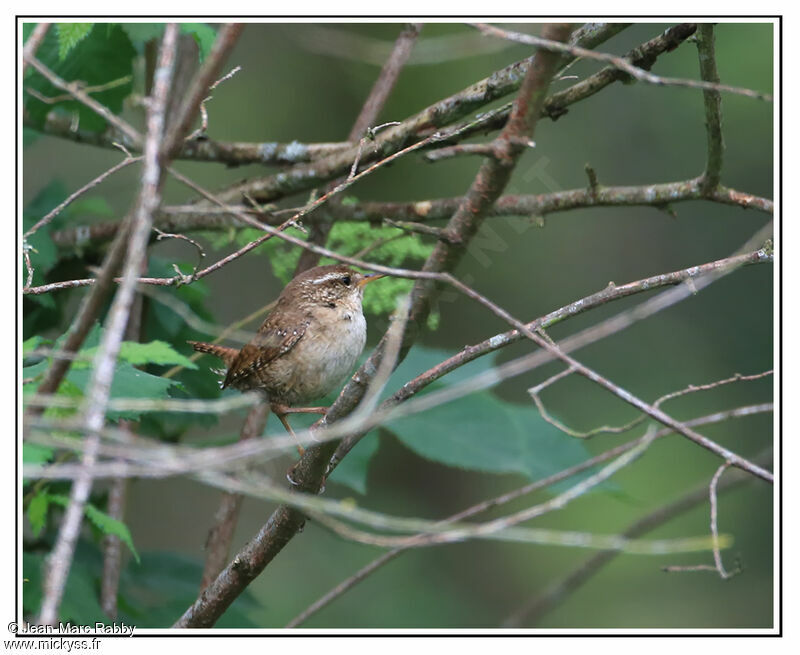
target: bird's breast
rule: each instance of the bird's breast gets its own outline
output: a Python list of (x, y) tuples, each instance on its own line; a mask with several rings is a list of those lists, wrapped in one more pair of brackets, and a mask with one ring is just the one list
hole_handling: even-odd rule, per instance
[(304, 403), (323, 397), (335, 389), (354, 368), (363, 350), (366, 340), (366, 323), (363, 313), (342, 308), (336, 310), (335, 320), (330, 320), (330, 314), (323, 320), (312, 320), (303, 337), (296, 345), (291, 359), (292, 369), (287, 377), (289, 382), (286, 386), (286, 401), (292, 404)]

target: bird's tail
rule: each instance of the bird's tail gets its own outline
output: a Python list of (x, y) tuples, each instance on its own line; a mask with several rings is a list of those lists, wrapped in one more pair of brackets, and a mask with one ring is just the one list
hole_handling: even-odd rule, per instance
[(192, 341), (188, 341), (195, 351), (203, 353), (207, 353), (220, 358), (228, 368), (239, 353), (238, 349), (202, 342)]

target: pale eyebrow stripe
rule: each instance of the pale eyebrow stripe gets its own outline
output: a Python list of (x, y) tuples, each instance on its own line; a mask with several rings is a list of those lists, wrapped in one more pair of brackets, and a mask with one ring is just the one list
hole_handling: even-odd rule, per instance
[(342, 273), (336, 272), (334, 273), (330, 273), (318, 279), (312, 281), (312, 284), (321, 284), (340, 277), (342, 276)]

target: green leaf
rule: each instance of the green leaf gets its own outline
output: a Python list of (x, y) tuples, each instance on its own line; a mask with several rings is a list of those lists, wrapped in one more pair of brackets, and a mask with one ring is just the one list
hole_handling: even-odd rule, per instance
[(131, 41), (140, 52), (144, 52), (144, 46), (150, 41), (154, 39), (160, 39), (164, 33), (165, 23), (120, 23), (119, 26), (128, 36)]
[(22, 552), (22, 572), (23, 578), (22, 591), (23, 611), (28, 615), (33, 615), (37, 614), (41, 602), (42, 590), (42, 584), (41, 573), (44, 562), (45, 553), (36, 553)]
[[(86, 516), (103, 534), (117, 536), (122, 542), (126, 544), (138, 562), (140, 560), (139, 555), (134, 546), (130, 532), (127, 526), (120, 521), (110, 516), (93, 505), (88, 502), (83, 509)], [(48, 494), (48, 501), (59, 505), (66, 508), (69, 504), (70, 498), (67, 496), (59, 494)]]
[[(57, 393), (58, 396), (67, 398), (78, 399), (83, 396), (83, 391), (67, 378), (60, 383)], [(44, 411), (44, 416), (48, 418), (67, 418), (75, 415), (78, 411), (77, 407), (49, 407)]]
[[(197, 598), (197, 581), (202, 578), (203, 566), (201, 561), (180, 554), (169, 552), (144, 552), (138, 565), (129, 565), (123, 570), (120, 581), (120, 588), (125, 593), (120, 595), (118, 620), (141, 627), (154, 628), (169, 628), (183, 612)], [(247, 588), (236, 601), (222, 616), (215, 627), (222, 628), (258, 627), (247, 612), (263, 612), (263, 605), (255, 600)]]
[(44, 527), (47, 514), (47, 510), (49, 506), (49, 498), (47, 492), (38, 492), (31, 500), (28, 507), (27, 514), (32, 530), (34, 537), (38, 537)]
[[(120, 28), (124, 30), (134, 45), (140, 52), (144, 52), (144, 47), (149, 41), (162, 38), (164, 31), (165, 23), (120, 23)], [(180, 33), (192, 36), (198, 46), (199, 62), (203, 61), (210, 51), (216, 38), (216, 31), (210, 25), (203, 23), (184, 23), (180, 25)]]
[(378, 434), (363, 437), (334, 470), (329, 479), (345, 486), (362, 495), (367, 495), (367, 478), (369, 465), (379, 446)]
[[(69, 82), (79, 81), (90, 87), (106, 87), (99, 90), (93, 90), (91, 96), (117, 115), (122, 111), (124, 99), (132, 92), (133, 61), (136, 52), (127, 34), (117, 25), (110, 24), (101, 29), (93, 29), (78, 41), (73, 43), (68, 56), (62, 59), (59, 55), (62, 50), (59, 29), (49, 30), (37, 52), (37, 58), (64, 81)], [(44, 102), (28, 92), (24, 96), (25, 109), (34, 125), (42, 126), (48, 113), (55, 110), (72, 115), (77, 113), (79, 127), (92, 131), (101, 131), (107, 127), (106, 121), (89, 108), (70, 97), (34, 70), (25, 80), (24, 87), (56, 102)]]
[[(119, 355), (119, 360), (127, 362), (135, 366), (150, 364), (158, 364), (162, 365), (173, 364), (180, 365), (194, 370), (198, 366), (187, 357), (177, 352), (167, 343), (157, 340), (146, 343), (142, 343), (126, 341), (121, 343)], [(96, 355), (97, 348), (93, 348), (82, 352), (83, 355), (92, 357)]]
[(33, 129), (24, 125), (22, 129), (23, 148), (27, 148), (37, 141), (41, 135), (40, 133)]
[[(570, 437), (542, 419), (535, 407), (504, 402), (489, 391), (474, 393), (424, 412), (395, 420), (387, 425), (405, 445), (421, 456), (449, 466), (490, 473), (518, 473), (532, 479), (543, 477), (583, 461), (590, 456), (583, 442)], [(393, 374), (387, 386), (387, 395), (418, 375), (441, 363), (455, 353), (434, 348), (414, 347)], [(429, 386), (422, 394), (453, 385), (494, 368), (491, 356), (484, 356), (456, 369)]]
[(103, 534), (116, 536), (127, 546), (133, 555), (137, 562), (140, 562), (140, 557), (133, 543), (132, 537), (128, 528), (124, 523), (110, 516), (93, 505), (87, 504), (85, 507), (85, 512), (87, 517)]
[(199, 60), (202, 62), (209, 53), (216, 38), (216, 32), (210, 25), (203, 23), (183, 23), (180, 27), (182, 33), (191, 35), (194, 39), (198, 46), (199, 52)]
[(27, 442), (23, 442), (23, 464), (41, 464), (50, 461), (53, 456), (54, 452), (51, 448)]
[(36, 349), (43, 345), (52, 343), (51, 340), (36, 335), (28, 339), (23, 342), (23, 359)]
[[(44, 280), (44, 274), (58, 261), (58, 251), (49, 234), (50, 230), (57, 228), (64, 219), (65, 215), (57, 215), (52, 222), (25, 239), (24, 244), (29, 250), (29, 254), (34, 270), (34, 284), (41, 284)], [(23, 210), (23, 230), (26, 231), (53, 209), (67, 197), (66, 189), (61, 181), (54, 180), (44, 187)], [(23, 277), (25, 274), (25, 269), (23, 264)]]
[[(180, 384), (179, 381), (147, 373), (136, 368), (124, 358), (117, 362), (111, 388), (111, 398), (126, 398), (157, 399), (167, 397), (170, 388)], [(99, 325), (95, 324), (85, 339), (84, 347), (79, 353), (82, 357), (74, 362), (57, 392), (61, 395), (79, 396), (85, 393), (92, 372), (91, 359), (96, 354), (103, 332)], [(124, 341), (123, 354), (129, 354), (132, 361), (138, 363), (176, 363), (182, 361), (183, 356), (166, 344), (155, 342), (148, 344), (134, 344)], [(144, 412), (129, 410), (124, 411), (108, 410), (107, 417), (111, 419), (136, 419)], [(25, 377), (33, 377), (33, 373), (40, 373), (39, 367), (45, 367), (49, 364), (45, 361), (23, 369)], [(67, 335), (62, 335), (56, 342), (56, 348), (60, 347)], [(60, 410), (73, 412), (74, 410)]]
[(87, 215), (109, 218), (115, 216), (115, 211), (104, 197), (100, 196), (86, 196), (75, 200), (69, 207), (71, 216), (88, 214)]
[(535, 408), (505, 402), (488, 392), (479, 392), (440, 406), (426, 412), (398, 419), (387, 424), (403, 443), (421, 456), (447, 465), (470, 470), (492, 473), (520, 473), (531, 479), (541, 478), (586, 460), (591, 455), (581, 442), (561, 432), (543, 419)]
[[(108, 621), (98, 601), (99, 573), (102, 569), (99, 552), (96, 547), (89, 548), (87, 543), (81, 539), (78, 545), (73, 563), (70, 570), (59, 612), (59, 620), (70, 621), (77, 625), (93, 625), (97, 621)], [(32, 553), (23, 551), (23, 607), (26, 614), (37, 615), (42, 597), (42, 573), (44, 569), (46, 553), (40, 552)]]
[[(146, 373), (135, 368), (127, 362), (118, 362), (115, 371), (111, 389), (111, 398), (124, 398), (155, 399), (167, 397), (167, 389), (176, 384), (175, 380), (164, 378)], [(91, 374), (91, 368), (77, 369), (73, 367), (69, 372), (66, 379), (73, 383), (85, 393)], [(109, 410), (106, 416), (111, 419), (136, 419), (141, 415), (142, 411), (127, 410), (123, 411)]]
[(59, 60), (63, 60), (72, 49), (81, 41), (88, 36), (93, 27), (93, 23), (62, 23), (56, 25), (56, 29), (58, 36), (58, 52)]
[[(422, 346), (415, 346), (392, 374), (387, 385), (387, 395), (389, 395), (403, 384), (423, 373), (458, 353), (456, 352)], [(457, 383), (494, 368), (493, 357), (489, 355), (475, 359), (475, 360), (455, 369), (442, 378), (440, 384), (453, 384)]]

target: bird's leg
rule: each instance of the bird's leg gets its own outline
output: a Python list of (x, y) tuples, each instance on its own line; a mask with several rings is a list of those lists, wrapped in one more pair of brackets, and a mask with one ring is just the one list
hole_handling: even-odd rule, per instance
[(281, 406), (281, 410), (283, 414), (299, 413), (303, 413), (326, 414), (329, 408), (327, 407), (306, 407), (294, 408), (286, 406)]
[(288, 406), (276, 403), (272, 403), (271, 408), (283, 425), (289, 434), (294, 438), (297, 443), (297, 448), (298, 452), (301, 457), (305, 454), (305, 450), (297, 438), (287, 419), (287, 414), (291, 412), (291, 410)]

